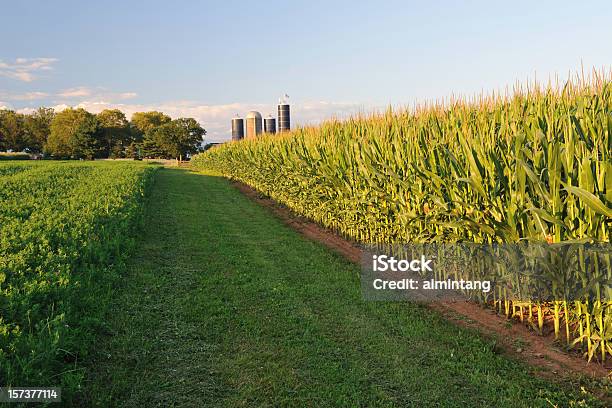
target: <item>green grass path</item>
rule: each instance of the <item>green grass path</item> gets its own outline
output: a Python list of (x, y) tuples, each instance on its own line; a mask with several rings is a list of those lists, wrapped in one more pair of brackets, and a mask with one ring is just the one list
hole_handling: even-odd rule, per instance
[(135, 255), (129, 264), (121, 286), (117, 288), (107, 334), (100, 340), (88, 391), (96, 406), (156, 407), (327, 406), (433, 406), (466, 407), (474, 406), (519, 407), (550, 406), (547, 400), (564, 406), (585, 396), (568, 387), (531, 376), (527, 367), (497, 353), (493, 342), (450, 324), (426, 308), (403, 303), (363, 301), (360, 294), (358, 267), (316, 243), (306, 240), (235, 190), (224, 178), (164, 168), (157, 174), (147, 211), (147, 221)]

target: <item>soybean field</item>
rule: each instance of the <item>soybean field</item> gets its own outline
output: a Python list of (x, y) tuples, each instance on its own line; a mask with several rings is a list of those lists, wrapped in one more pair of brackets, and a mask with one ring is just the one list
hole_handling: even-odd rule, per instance
[(99, 333), (104, 330), (107, 306), (112, 294), (112, 289), (135, 242), (137, 228), (141, 225), (144, 199), (156, 167), (130, 163), (56, 162), (0, 162), (0, 385), (62, 386), (65, 402), (82, 386), (85, 373), (82, 362), (88, 355)]

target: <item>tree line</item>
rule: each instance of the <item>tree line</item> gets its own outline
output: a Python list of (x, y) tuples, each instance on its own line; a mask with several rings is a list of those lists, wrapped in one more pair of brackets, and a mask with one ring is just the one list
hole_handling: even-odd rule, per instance
[(168, 115), (155, 111), (134, 113), (129, 121), (123, 112), (117, 109), (108, 109), (97, 114), (93, 114), (81, 108), (69, 108), (57, 113), (51, 108), (42, 107), (28, 115), (9, 110), (0, 110), (0, 151), (27, 152), (35, 154), (42, 154), (56, 158), (88, 159), (101, 158), (175, 158), (180, 160), (201, 150), (203, 138), (206, 132), (194, 118), (180, 118), (172, 120)]

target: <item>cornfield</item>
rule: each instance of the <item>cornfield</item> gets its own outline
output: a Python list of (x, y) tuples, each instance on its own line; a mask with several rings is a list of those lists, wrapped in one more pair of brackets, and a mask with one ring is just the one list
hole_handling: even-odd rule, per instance
[[(421, 106), (411, 109), (323, 123), (320, 127), (300, 128), (290, 133), (225, 144), (195, 157), (194, 167), (211, 169), (247, 184), (298, 213), (361, 243), (430, 243), (434, 242), (513, 243), (527, 241), (550, 243), (609, 243), (609, 229), (612, 216), (612, 162), (610, 156), (612, 124), (612, 79), (609, 73), (593, 71), (591, 75), (577, 77), (562, 85), (516, 87), (511, 95), (495, 95)], [(610, 286), (604, 285), (597, 295), (546, 302), (504, 298), (503, 292), (492, 301), (495, 309), (509, 317), (525, 318), (539, 332), (552, 325), (557, 339), (583, 351), (586, 357), (603, 360), (612, 353), (612, 295)], [(609, 252), (600, 269), (609, 283), (612, 279)]]

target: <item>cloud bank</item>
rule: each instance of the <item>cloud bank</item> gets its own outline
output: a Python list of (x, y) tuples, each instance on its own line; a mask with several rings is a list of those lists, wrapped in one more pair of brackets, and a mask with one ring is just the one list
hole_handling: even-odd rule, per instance
[[(215, 105), (202, 104), (195, 101), (174, 101), (155, 104), (131, 104), (120, 100), (132, 98), (132, 93), (126, 93), (114, 94), (114, 101), (87, 98), (88, 93), (83, 88), (75, 88), (62, 92), (65, 97), (70, 96), (82, 100), (72, 103), (68, 101), (57, 103), (51, 106), (57, 111), (61, 111), (69, 107), (83, 108), (92, 113), (98, 113), (106, 109), (118, 109), (125, 113), (129, 119), (134, 112), (147, 111), (160, 111), (174, 118), (183, 117), (193, 117), (206, 129), (207, 133), (205, 137), (205, 142), (223, 142), (231, 139), (231, 119), (237, 115), (244, 118), (247, 112), (251, 110), (257, 110), (266, 118), (269, 114), (276, 117), (276, 104), (248, 103), (238, 103)], [(372, 110), (373, 107), (360, 104), (322, 101), (291, 103), (292, 127), (299, 126), (314, 125), (324, 120), (333, 118), (342, 119)], [(22, 113), (31, 113), (33, 108), (23, 108), (17, 110)]]

